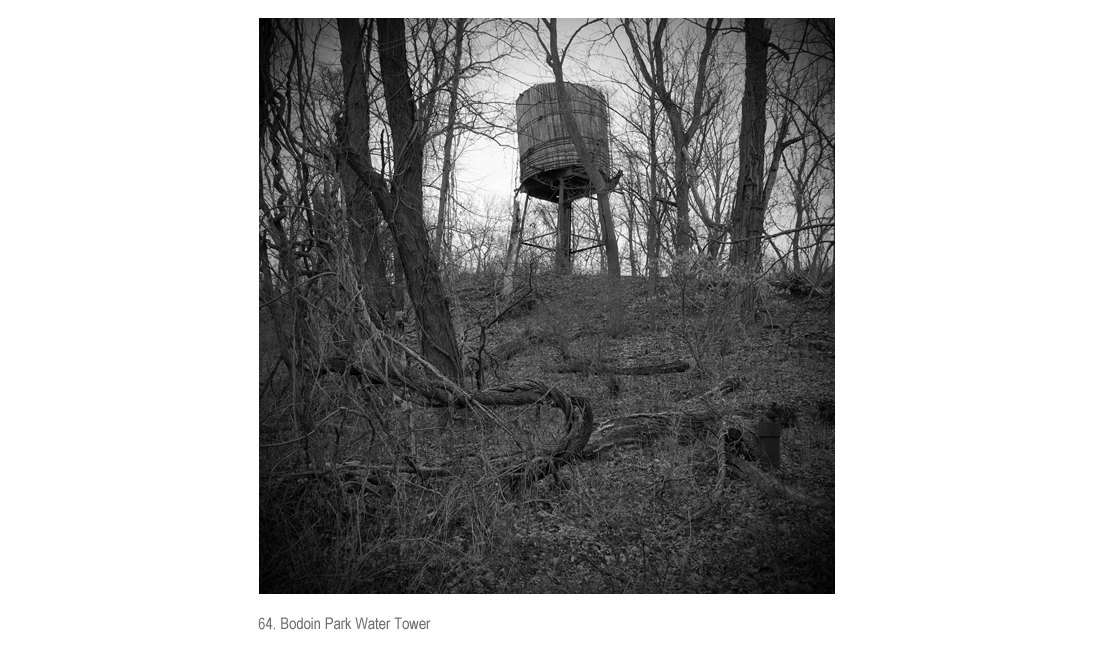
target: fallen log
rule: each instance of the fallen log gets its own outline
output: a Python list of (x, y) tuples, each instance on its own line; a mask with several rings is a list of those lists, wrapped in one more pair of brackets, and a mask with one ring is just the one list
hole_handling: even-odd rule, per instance
[(594, 426), (591, 402), (587, 398), (570, 394), (536, 380), (529, 380), (468, 392), (449, 381), (415, 352), (399, 343), (413, 357), (436, 376), (437, 380), (408, 376), (393, 368), (383, 374), (369, 367), (337, 367), (374, 385), (401, 386), (432, 407), (449, 406), (460, 408), (532, 405), (545, 404), (560, 410), (564, 417), (564, 431), (549, 451), (538, 453), (530, 459), (502, 469), (495, 477), (515, 490), (522, 490), (570, 463), (595, 459), (615, 448), (630, 445), (648, 445), (671, 433), (680, 435), (683, 440), (691, 440), (718, 432), (724, 435), (726, 453), (731, 459), (726, 462), (738, 474), (758, 483), (766, 492), (809, 504), (831, 506), (830, 502), (813, 498), (787, 487), (746, 460), (754, 462), (759, 455), (758, 438), (755, 432), (755, 406), (743, 406), (730, 396), (741, 389), (743, 382), (737, 378), (730, 378), (703, 394), (682, 403), (678, 409), (664, 412), (642, 413), (614, 417)]
[(744, 461), (740, 456), (729, 459), (728, 463), (738, 475), (747, 478), (758, 485), (765, 493), (806, 504), (834, 509), (834, 501), (812, 497), (794, 488), (784, 485), (774, 477), (764, 472), (754, 464)]
[[(714, 431), (726, 420), (735, 420), (725, 400), (728, 394), (738, 390), (742, 384), (739, 379), (731, 378), (704, 394), (683, 404), (679, 410), (664, 412), (632, 414), (609, 419), (594, 427), (592, 421), (592, 410), (586, 399), (581, 399), (587, 407), (579, 429), (571, 424), (569, 434), (557, 442), (553, 450), (506, 469), (501, 474), (502, 479), (515, 489), (523, 489), (570, 463), (596, 459), (612, 449), (626, 445), (647, 445), (673, 431), (687, 438), (695, 438)], [(737, 429), (735, 434), (730, 434), (735, 449), (743, 450), (751, 459), (756, 456), (746, 442), (744, 433)]]
[(749, 447), (756, 440), (745, 437), (743, 430), (752, 426), (749, 422), (753, 408), (741, 406), (728, 396), (739, 390), (743, 383), (740, 379), (730, 378), (708, 392), (684, 402), (675, 410), (625, 415), (606, 420), (595, 428), (584, 451), (587, 458), (596, 458), (615, 448), (631, 445), (648, 445), (672, 433), (679, 435), (682, 440), (694, 440), (727, 429), (727, 444), (743, 445), (741, 450), (751, 457), (755, 454), (755, 448)]
[(410, 460), (404, 465), (386, 464), (382, 465), (372, 464), (363, 465), (354, 461), (348, 461), (330, 467), (313, 469), (281, 474), (276, 478), (280, 481), (287, 482), (310, 478), (317, 478), (341, 473), (364, 474), (366, 477), (383, 473), (404, 473), (415, 474), (425, 477), (444, 477), (451, 476), (452, 472), (446, 468), (419, 465)]
[(490, 355), (499, 364), (508, 360), (525, 349), (529, 344), (529, 338), (523, 337), (502, 343), (496, 347)]
[(485, 351), (486, 358), (482, 362), (485, 367), (497, 366), (509, 360), (529, 347), (542, 342), (542, 339), (534, 333), (526, 331), (518, 337), (500, 344), (490, 350)]
[(760, 455), (756, 430), (756, 405), (739, 405), (728, 396), (741, 388), (741, 380), (731, 378), (715, 388), (682, 404), (678, 410), (626, 415), (608, 419), (595, 426), (581, 452), (537, 458), (525, 464), (524, 472), (510, 471), (526, 478), (514, 485), (525, 487), (567, 463), (595, 460), (620, 447), (650, 445), (673, 433), (683, 442), (719, 433), (722, 439), (718, 452), (720, 460), (736, 474), (755, 483), (767, 494), (815, 506), (834, 507), (834, 502), (813, 497), (785, 485), (756, 465)]
[(556, 367), (556, 371), (560, 373), (591, 373), (629, 375), (655, 375), (682, 372), (686, 371), (691, 367), (686, 361), (676, 360), (663, 363), (625, 367), (613, 363), (586, 359), (572, 359)]

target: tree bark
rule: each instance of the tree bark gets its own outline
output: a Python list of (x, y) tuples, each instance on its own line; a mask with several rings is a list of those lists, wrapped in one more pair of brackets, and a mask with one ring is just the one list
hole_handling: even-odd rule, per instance
[(449, 203), (450, 181), (452, 170), (452, 149), (458, 105), (458, 91), (460, 79), (462, 75), (461, 63), (464, 32), (467, 18), (456, 18), (453, 64), (453, 76), (450, 88), (450, 103), (448, 108), (444, 147), (439, 204), (435, 242), (435, 248), (436, 258), (439, 266), (443, 267), (446, 261), (446, 241), (445, 237), (447, 209)]
[(524, 220), (517, 196), (514, 194), (512, 209), (512, 218), (504, 270), (502, 294), (504, 299), (508, 299), (513, 293), (515, 282), (515, 275), (519, 258), (520, 240), (523, 232)]
[[(650, 123), (647, 142), (650, 159), (647, 236), (647, 283), (648, 297), (651, 301), (656, 293), (656, 287), (659, 276), (660, 229), (660, 210), (657, 200), (657, 175), (658, 175), (656, 102), (652, 91), (649, 97)], [(655, 322), (655, 309), (651, 305), (650, 310), (651, 327)]]
[(634, 241), (637, 227), (635, 213), (636, 209), (632, 200), (626, 200), (627, 214), (627, 234), (628, 256), (630, 271), (630, 276), (635, 277), (639, 276), (636, 254), (636, 250)]
[(778, 174), (779, 165), (784, 152), (791, 145), (803, 139), (801, 136), (788, 140), (786, 138), (789, 127), (789, 112), (783, 115), (776, 139), (775, 145), (764, 182), (764, 188), (761, 209), (766, 213)]
[(422, 180), (424, 141), (423, 126), (416, 121), (416, 107), (407, 70), (405, 29), (402, 19), (377, 19), (378, 47), (382, 79), (391, 132), (393, 175), (390, 190), (385, 179), (372, 170), (367, 151), (347, 159), (353, 169), (369, 186), (386, 219), (398, 249), (398, 254), (421, 331), (421, 345), (424, 357), (457, 384), (462, 383), (462, 362), (453, 327), (449, 304), (444, 292), (439, 271), (430, 249), (423, 214)]
[[(742, 104), (741, 134), (739, 144), (739, 171), (735, 201), (730, 222), (731, 245), (729, 259), (734, 266), (747, 269), (759, 269), (762, 257), (762, 240), (764, 213), (763, 199), (764, 195), (764, 152), (766, 125), (766, 47), (771, 31), (765, 27), (763, 19), (745, 19), (746, 51), (745, 89)], [(755, 288), (742, 293), (742, 316), (755, 312), (757, 295)]]
[[(358, 19), (338, 19), (338, 30), (342, 47), (341, 59), (345, 97), (345, 116), (341, 122), (339, 137), (340, 144), (336, 156), (339, 175), (344, 189), (344, 198), (353, 265), (356, 271), (360, 286), (364, 289), (366, 302), (376, 308), (380, 314), (390, 317), (395, 301), (392, 287), (387, 277), (387, 270), (380, 239), (381, 217), (370, 195), (368, 187), (349, 166), (346, 160), (346, 146), (362, 153), (369, 150), (370, 117), (368, 109), (367, 70), (362, 62), (363, 31)], [(371, 52), (371, 34), (366, 48)]]
[(550, 48), (548, 52), (548, 61), (554, 74), (556, 86), (556, 94), (564, 121), (577, 154), (597, 193), (598, 210), (607, 261), (609, 277), (619, 278), (621, 274), (617, 242), (610, 204), (610, 191), (602, 172), (597, 166), (583, 139), (573, 114), (568, 91), (563, 77), (562, 60), (559, 54), (557, 39), (557, 19), (544, 19), (549, 30)]
[(734, 265), (755, 267), (759, 265), (760, 240), (756, 237), (763, 235), (763, 178), (764, 146), (766, 127), (766, 43), (771, 31), (763, 25), (763, 19), (745, 19), (746, 54), (745, 90), (742, 102), (741, 136), (739, 142), (739, 171), (735, 202), (731, 218), (732, 245), (729, 259)]

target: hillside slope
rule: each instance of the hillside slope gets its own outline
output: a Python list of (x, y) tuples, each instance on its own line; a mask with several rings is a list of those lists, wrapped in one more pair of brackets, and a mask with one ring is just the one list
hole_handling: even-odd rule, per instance
[[(548, 449), (559, 434), (559, 413), (541, 406), (455, 413), (410, 406), (388, 407), (327, 381), (332, 401), (373, 412), (371, 421), (347, 420), (344, 439), (314, 439), (309, 454), (324, 453), (337, 465), (394, 466), (410, 456), (417, 467), (444, 467), (445, 476), (396, 470), (393, 478), (375, 479), (379, 469), (356, 481), (344, 476), (286, 482), (273, 477), (294, 461), (280, 454), (280, 468), (264, 457), (262, 536), (264, 561), (262, 591), (590, 592), (834, 592), (835, 510), (774, 497), (752, 481), (727, 477), (716, 434), (698, 439), (671, 431), (643, 446), (622, 447), (596, 459), (569, 465), (523, 492), (508, 491), (490, 477), (497, 464)], [(757, 323), (741, 324), (725, 287), (669, 285), (654, 301), (646, 298), (644, 281), (624, 278), (615, 290), (603, 277), (535, 277), (527, 298), (489, 327), (483, 346), (481, 333), (503, 307), (487, 282), (466, 281), (451, 290), (466, 356), (482, 361), (484, 387), (532, 379), (590, 400), (596, 422), (629, 413), (670, 411), (730, 378), (742, 385), (734, 397), (752, 417), (773, 416), (783, 421), (781, 467), (768, 473), (785, 485), (814, 499), (835, 500), (834, 297), (807, 299), (765, 290), (763, 317)], [(686, 361), (687, 371), (648, 375), (604, 373), (595, 369), (658, 365)]]

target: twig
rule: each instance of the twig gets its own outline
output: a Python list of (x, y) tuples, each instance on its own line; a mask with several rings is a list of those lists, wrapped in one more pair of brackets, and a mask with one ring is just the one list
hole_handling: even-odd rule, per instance
[(323, 423), (324, 423), (340, 411), (337, 409), (330, 412), (330, 413), (313, 426), (312, 430), (300, 437), (287, 441), (268, 444), (260, 444), (259, 448), (269, 448), (287, 445), (301, 441), (308, 438), (322, 427)]

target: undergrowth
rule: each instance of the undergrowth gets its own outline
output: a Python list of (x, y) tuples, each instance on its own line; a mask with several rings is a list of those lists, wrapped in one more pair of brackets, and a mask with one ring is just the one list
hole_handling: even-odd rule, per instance
[[(308, 418), (318, 423), (307, 438), (286, 429), (300, 412), (283, 367), (260, 397), (262, 433), (259, 483), (260, 592), (654, 593), (685, 592), (834, 592), (834, 511), (767, 496), (749, 481), (724, 477), (715, 436), (690, 442), (671, 434), (652, 446), (624, 448), (598, 460), (574, 464), (518, 493), (496, 481), (497, 465), (517, 462), (554, 443), (562, 416), (547, 407), (501, 408), (485, 412), (436, 410), (413, 405), (392, 390), (368, 388), (336, 374), (308, 377)], [(764, 318), (744, 323), (733, 294), (756, 277), (712, 272), (699, 266), (674, 274), (666, 292), (650, 301), (640, 280), (622, 279), (617, 292), (609, 295), (599, 277), (537, 278), (536, 306), (491, 328), (491, 347), (523, 336), (528, 345), (491, 374), (490, 384), (533, 378), (592, 399), (596, 421), (620, 414), (668, 410), (727, 376), (739, 376), (746, 387), (741, 400), (767, 408), (774, 402), (789, 415), (782, 439), (782, 467), (774, 473), (783, 483), (820, 498), (835, 499), (834, 353), (811, 342), (834, 333), (834, 319), (823, 297), (803, 298), (763, 287)], [(686, 373), (646, 376), (556, 372), (559, 363), (574, 357), (631, 365), (685, 358), (694, 366)], [(495, 307), (492, 291), (468, 288), (461, 291), (461, 317), (471, 322)], [(275, 359), (264, 331), (259, 384), (269, 376)]]

